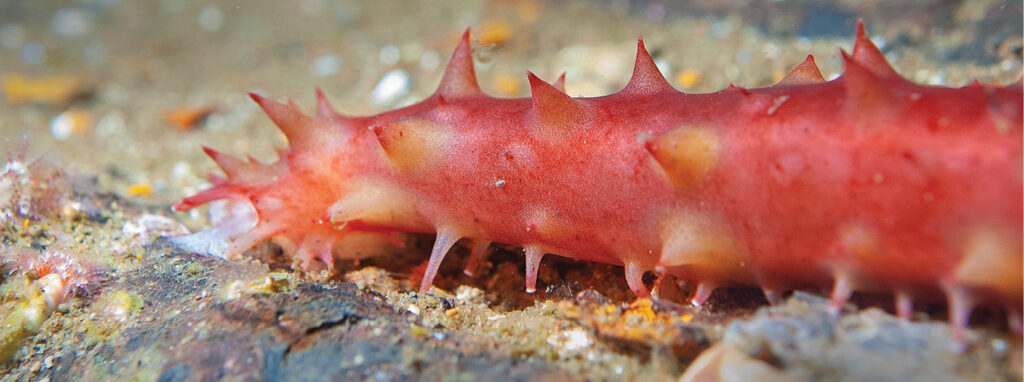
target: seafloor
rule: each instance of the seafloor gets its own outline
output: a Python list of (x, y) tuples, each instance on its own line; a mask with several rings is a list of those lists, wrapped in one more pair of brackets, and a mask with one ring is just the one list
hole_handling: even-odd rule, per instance
[[(419, 100), (432, 92), (462, 30), (471, 27), (480, 84), (491, 95), (528, 96), (527, 69), (550, 81), (565, 70), (569, 94), (592, 96), (618, 91), (630, 75), (636, 36), (640, 34), (664, 73), (677, 88), (695, 92), (717, 91), (732, 83), (746, 87), (768, 86), (808, 54), (814, 54), (828, 79), (842, 71), (837, 47), (850, 49), (856, 18), (864, 18), (871, 37), (904, 76), (921, 83), (961, 86), (973, 78), (992, 83), (1014, 82), (1021, 74), (1022, 8), (1020, 1), (835, 2), (746, 0), (675, 2), (639, 1), (464, 1), (456, 2), (372, 1), (238, 1), (0, 0), (0, 131), (7, 147), (7, 161), (4, 189), (21, 188), (34, 198), (26, 211), (7, 204), (1, 232), (3, 269), (0, 293), (0, 358), (3, 380), (636, 380), (676, 380), (689, 368), (723, 380), (821, 381), (834, 380), (1022, 380), (1022, 345), (1000, 312), (978, 311), (961, 346), (951, 339), (943, 304), (922, 306), (911, 323), (897, 320), (886, 296), (858, 295), (838, 319), (827, 314), (822, 291), (796, 291), (778, 306), (768, 306), (757, 289), (719, 289), (702, 311), (681, 304), (691, 287), (666, 281), (659, 300), (633, 300), (618, 267), (546, 258), (541, 268), (539, 293), (522, 293), (523, 259), (510, 247), (495, 252), (475, 279), (460, 274), (469, 249), (460, 248), (446, 261), (430, 294), (410, 293), (432, 238), (411, 236), (387, 257), (344, 262), (338, 275), (299, 275), (276, 259), (270, 243), (250, 251), (256, 258), (231, 262), (185, 253), (160, 237), (207, 227), (205, 213), (173, 213), (168, 206), (206, 185), (205, 174), (216, 169), (200, 148), (204, 145), (269, 161), (285, 140), (244, 93), (254, 91), (313, 110), (313, 89), (319, 86), (343, 113), (367, 115)], [(76, 275), (62, 284), (45, 275), (55, 269)]]

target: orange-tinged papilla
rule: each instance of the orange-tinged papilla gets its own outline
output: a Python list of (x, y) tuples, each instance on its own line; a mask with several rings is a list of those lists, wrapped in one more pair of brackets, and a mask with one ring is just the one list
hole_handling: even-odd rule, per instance
[(417, 171), (427, 168), (443, 157), (451, 140), (451, 132), (446, 128), (431, 121), (423, 119), (412, 119), (383, 125), (376, 125), (371, 128), (378, 140), (382, 149), (393, 164), (403, 170)]
[(682, 125), (657, 138), (647, 145), (648, 150), (674, 185), (680, 188), (684, 189), (697, 185), (705, 175), (713, 169), (720, 155), (722, 144), (718, 135), (712, 128), (702, 125)]

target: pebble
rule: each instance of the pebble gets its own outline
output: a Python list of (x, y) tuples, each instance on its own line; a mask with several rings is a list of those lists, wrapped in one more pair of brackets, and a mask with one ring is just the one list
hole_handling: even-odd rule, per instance
[(426, 72), (431, 72), (438, 68), (440, 64), (440, 56), (436, 51), (428, 50), (423, 53), (419, 61), (419, 65), (422, 70)]
[(68, 112), (64, 112), (53, 119), (50, 125), (51, 135), (58, 141), (63, 141), (69, 138), (73, 130), (73, 123), (70, 116), (69, 117)]
[(420, 313), (420, 308), (417, 306), (413, 304), (410, 304), (407, 308), (407, 312), (412, 313), (410, 314), (417, 315), (417, 317)]
[(1007, 343), (1007, 342), (1001, 339), (994, 339), (991, 341), (991, 345), (994, 351), (998, 354), (1004, 354), (1008, 348)]
[(404, 70), (396, 69), (385, 74), (379, 81), (371, 93), (372, 100), (378, 104), (384, 104), (393, 102), (410, 92), (411, 84), (411, 80), (409, 76)]
[(92, 117), (90, 113), (84, 110), (78, 109), (70, 109), (61, 113), (51, 121), (50, 128), (52, 136), (59, 141), (63, 141), (69, 138), (73, 132), (86, 130), (92, 127)]
[(336, 55), (330, 54), (321, 56), (315, 59), (312, 64), (312, 71), (315, 76), (320, 77), (326, 77), (338, 73), (341, 62), (340, 58)]
[(927, 84), (932, 85), (946, 85), (945, 77), (944, 73), (940, 72), (934, 74), (928, 78), (927, 83)]
[(593, 343), (593, 341), (588, 333), (581, 329), (574, 329), (556, 333), (549, 336), (546, 340), (547, 343), (553, 346), (559, 347), (569, 351), (573, 351), (590, 347)]
[(397, 64), (400, 58), (400, 52), (398, 48), (392, 45), (388, 45), (381, 48), (378, 57), (381, 63), (385, 65), (393, 65)]
[(52, 19), (52, 27), (54, 31), (63, 36), (77, 36), (86, 34), (91, 30), (92, 22), (83, 11), (76, 9), (62, 9), (55, 12)]
[(209, 6), (202, 9), (199, 13), (197, 17), (198, 22), (201, 28), (208, 32), (214, 32), (220, 29), (224, 20), (224, 13), (218, 8), (213, 6)]
[(25, 63), (35, 65), (42, 63), (46, 57), (45, 49), (40, 44), (33, 42), (29, 42), (21, 46), (20, 56)]
[(188, 162), (184, 161), (176, 162), (172, 168), (171, 173), (172, 177), (178, 179), (184, 178), (190, 176), (192, 173), (191, 167)]
[(762, 45), (762, 51), (761, 49), (762, 54), (765, 58), (772, 59), (778, 58), (781, 51), (780, 47), (776, 44), (771, 42), (767, 42)]
[(1014, 61), (1009, 59), (1008, 59), (1001, 61), (1000, 65), (1002, 69), (1007, 71), (1011, 71), (1014, 67), (1016, 65)]

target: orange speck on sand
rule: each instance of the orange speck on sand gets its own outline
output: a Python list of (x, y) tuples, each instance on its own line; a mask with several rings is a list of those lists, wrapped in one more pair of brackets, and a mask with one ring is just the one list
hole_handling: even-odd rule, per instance
[(148, 183), (141, 183), (130, 186), (128, 189), (128, 195), (133, 197), (134, 196), (147, 196), (151, 194), (153, 190), (153, 186)]
[(502, 20), (489, 22), (481, 26), (477, 40), (478, 44), (485, 45), (498, 46), (507, 43), (512, 34), (512, 29), (508, 22)]
[(518, 94), (519, 90), (519, 83), (516, 79), (511, 76), (502, 74), (494, 78), (494, 85), (497, 91), (503, 95), (510, 96)]
[(676, 77), (676, 81), (681, 87), (685, 89), (689, 89), (696, 85), (701, 79), (703, 75), (699, 71), (692, 69), (687, 69), (680, 72)]
[(165, 121), (176, 126), (180, 129), (186, 131), (190, 130), (216, 110), (214, 106), (207, 105), (205, 106), (189, 106), (166, 110), (162, 114)]
[(781, 71), (777, 71), (773, 73), (772, 78), (772, 83), (777, 83), (780, 81), (785, 77), (786, 73)]
[(648, 298), (641, 298), (632, 303), (625, 313), (628, 315), (639, 315), (647, 322), (651, 322), (655, 320), (657, 316), (653, 309), (652, 301)]
[(68, 133), (80, 133), (90, 130), (94, 125), (94, 118), (91, 112), (87, 110), (79, 108), (71, 108), (57, 116), (54, 121), (54, 123), (64, 123), (68, 129)]
[(54, 75), (41, 78), (33, 78), (17, 74), (6, 74), (2, 76), (3, 92), (8, 101), (14, 104), (29, 103), (41, 103), (55, 105), (62, 105), (67, 103), (75, 97), (89, 92), (90, 88), (83, 79), (70, 75)]

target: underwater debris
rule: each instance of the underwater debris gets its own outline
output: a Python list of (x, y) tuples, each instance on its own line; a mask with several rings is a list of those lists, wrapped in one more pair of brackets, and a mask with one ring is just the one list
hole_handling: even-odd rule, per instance
[[(86, 295), (96, 280), (98, 266), (70, 249), (71, 236), (61, 233), (54, 234), (55, 242), (42, 251), (30, 248), (7, 248), (0, 251), (0, 266), (4, 271), (5, 277), (11, 285), (15, 285), (13, 309), (4, 311), (5, 317), (0, 328), (0, 360), (9, 358), (15, 354), (24, 340), (38, 332), (44, 323), (61, 305), (77, 295)], [(24, 280), (23, 284), (18, 286), (17, 278)]]
[(23, 138), (21, 146), (15, 154), (8, 148), (7, 160), (0, 172), (0, 227), (6, 227), (10, 224), (16, 223), (20, 218), (39, 220), (44, 217), (51, 217), (59, 212), (61, 208), (70, 196), (71, 187), (62, 170), (41, 158), (26, 162), (28, 140)]

